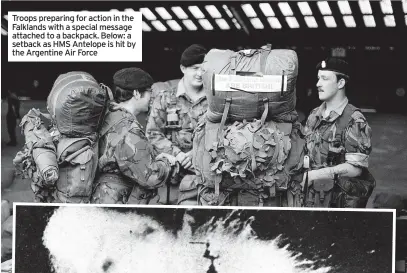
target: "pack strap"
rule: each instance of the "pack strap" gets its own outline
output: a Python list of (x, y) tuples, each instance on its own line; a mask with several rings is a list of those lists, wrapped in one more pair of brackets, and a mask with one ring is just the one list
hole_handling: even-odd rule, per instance
[(48, 120), (51, 120), (51, 115), (49, 113), (45, 113), (39, 112), (39, 114), (43, 117)]
[(218, 129), (218, 146), (223, 146), (223, 131), (224, 127), (228, 114), (232, 100), (231, 98), (226, 98), (225, 100), (226, 102), (225, 107), (223, 112), (221, 121), (220, 125)]
[(220, 190), (220, 184), (222, 180), (222, 174), (217, 174), (215, 177), (215, 196), (216, 204), (220, 203), (219, 202)]
[(113, 95), (111, 89), (107, 86), (105, 84), (101, 83), (100, 86), (101, 89), (105, 91), (105, 100), (104, 102), (102, 114), (99, 119), (98, 122), (97, 132), (99, 133), (99, 137), (101, 136), (100, 132), (104, 122), (106, 115), (106, 111), (108, 107), (109, 103), (109, 101), (112, 101), (113, 99)]
[(345, 141), (344, 136), (347, 128), (352, 119), (352, 116), (355, 111), (360, 111), (359, 109), (352, 105), (348, 103), (344, 110), (342, 115), (337, 119), (335, 123), (336, 125), (335, 140), (340, 140), (343, 144)]
[(87, 150), (91, 148), (89, 145), (86, 146), (78, 150), (67, 157), (66, 157), (64, 161), (69, 162), (80, 154)]
[[(223, 131), (227, 117), (230, 107), (232, 100), (231, 98), (226, 98), (225, 100), (226, 102), (225, 107), (223, 112), (221, 121), (220, 125), (218, 129), (218, 147), (222, 147), (223, 145)], [(218, 204), (220, 192), (220, 184), (222, 180), (222, 174), (217, 174), (215, 177), (215, 199)]]
[(263, 98), (263, 100), (262, 100), (264, 104), (264, 109), (263, 113), (261, 117), (261, 126), (263, 126), (268, 115), (269, 111), (269, 99), (267, 98)]
[(283, 70), (282, 73), (282, 78), (281, 87), (281, 91), (280, 96), (283, 96), (284, 94), (284, 89), (285, 75), (285, 70)]
[(234, 53), (230, 58), (230, 67), (231, 73), (232, 75), (236, 75), (236, 61), (237, 53)]
[[(103, 136), (114, 126), (125, 119), (125, 117), (121, 117), (119, 118), (115, 118), (111, 124), (110, 124), (104, 128), (102, 127), (99, 132), (99, 137), (102, 137)], [(102, 124), (105, 122), (105, 118), (104, 121)]]
[(264, 75), (266, 73), (265, 69), (268, 56), (270, 54), (271, 50), (271, 44), (267, 44), (266, 47), (261, 49), (260, 58), (260, 73), (261, 71)]

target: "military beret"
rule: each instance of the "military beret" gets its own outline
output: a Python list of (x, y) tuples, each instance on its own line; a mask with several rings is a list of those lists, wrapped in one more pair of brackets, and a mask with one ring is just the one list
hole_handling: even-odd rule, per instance
[(316, 68), (318, 70), (324, 70), (331, 71), (343, 74), (349, 77), (350, 75), (349, 66), (347, 62), (341, 59), (333, 57), (331, 57), (324, 60), (319, 63), (318, 64)]
[(125, 68), (120, 70), (115, 73), (113, 77), (113, 81), (114, 85), (126, 90), (145, 89), (150, 87), (154, 82), (152, 77), (148, 73), (141, 69), (134, 67), (129, 68)]
[(207, 50), (202, 45), (196, 44), (194, 44), (185, 49), (181, 56), (180, 64), (186, 67), (188, 67), (197, 64), (201, 64), (204, 60), (205, 55), (207, 54)]

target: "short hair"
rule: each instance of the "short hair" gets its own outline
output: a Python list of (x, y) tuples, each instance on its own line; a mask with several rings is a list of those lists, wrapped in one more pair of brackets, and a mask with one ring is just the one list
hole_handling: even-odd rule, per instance
[[(114, 93), (114, 98), (115, 102), (119, 103), (124, 102), (129, 100), (133, 97), (134, 91), (135, 90), (125, 89), (115, 85), (113, 95)], [(135, 89), (140, 93), (141, 97), (144, 97), (144, 94), (152, 88), (138, 88), (140, 89)]]
[(336, 76), (337, 82), (338, 82), (342, 79), (346, 80), (345, 81), (345, 85), (347, 85), (349, 81), (350, 78), (348, 78), (350, 77), (341, 73), (334, 72), (334, 73)]

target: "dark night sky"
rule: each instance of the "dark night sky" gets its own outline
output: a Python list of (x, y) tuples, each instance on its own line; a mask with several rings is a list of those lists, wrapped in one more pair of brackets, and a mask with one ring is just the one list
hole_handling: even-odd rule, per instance
[[(244, 210), (239, 217), (244, 220), (252, 216), (256, 216), (252, 226), (260, 238), (269, 239), (274, 238), (281, 234), (285, 237), (284, 243), (290, 243), (290, 250), (302, 252), (304, 257), (314, 260), (325, 259), (332, 255), (328, 262), (320, 264), (334, 267), (333, 273), (357, 272), (382, 273), (391, 272), (392, 242), (392, 213), (376, 212), (351, 212), (301, 211), (280, 211)], [(50, 272), (48, 265), (48, 253), (42, 244), (42, 234), (49, 218), (56, 207), (22, 206), (17, 206), (16, 235), (16, 273)], [(148, 215), (160, 222), (169, 230), (176, 232), (180, 227), (185, 209), (127, 208), (113, 208), (116, 210), (125, 212), (130, 211)], [(189, 213), (195, 216), (197, 227), (214, 217), (223, 217), (231, 210), (221, 209), (196, 209)], [(375, 253), (368, 253), (374, 249)]]

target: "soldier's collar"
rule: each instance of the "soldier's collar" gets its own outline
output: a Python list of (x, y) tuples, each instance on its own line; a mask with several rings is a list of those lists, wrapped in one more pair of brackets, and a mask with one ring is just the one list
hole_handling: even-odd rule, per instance
[(184, 83), (184, 78), (183, 78), (179, 81), (177, 89), (176, 97), (179, 97), (183, 95), (186, 96), (186, 91)]
[[(182, 78), (179, 82), (178, 84), (176, 96), (177, 98), (181, 96), (183, 96), (191, 102), (194, 102), (188, 94), (187, 94), (184, 82), (184, 78)], [(200, 99), (197, 101), (201, 101), (201, 99)]]
[[(331, 110), (338, 114), (339, 116), (342, 115), (343, 112), (345, 108), (348, 103), (348, 99), (346, 96), (345, 98), (336, 108)], [(326, 102), (323, 102), (320, 108), (320, 114), (322, 117), (322, 115), (326, 108)]]

